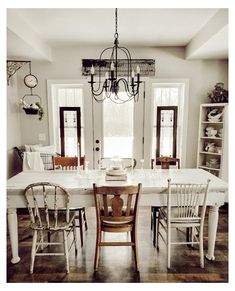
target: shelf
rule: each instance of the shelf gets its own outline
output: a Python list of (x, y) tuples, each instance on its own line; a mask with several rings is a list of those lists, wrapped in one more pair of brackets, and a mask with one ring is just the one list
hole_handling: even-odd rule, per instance
[[(199, 123), (198, 134), (197, 162), (197, 168), (200, 168), (210, 172), (211, 173), (216, 176), (222, 176), (227, 172), (223, 170), (227, 165), (227, 128), (227, 103), (207, 103), (200, 105)], [(219, 109), (218, 112), (223, 112), (219, 119), (215, 117), (210, 118), (209, 112), (212, 112), (213, 109)], [(210, 147), (210, 143), (215, 145), (214, 152), (209, 152), (204, 149), (214, 149)], [(210, 128), (214, 129), (213, 133), (217, 133), (213, 136), (209, 136), (206, 134), (210, 134)], [(215, 164), (210, 162), (211, 159), (219, 160)], [(217, 151), (217, 147), (218, 148), (222, 149)]]
[(203, 121), (200, 123), (207, 124), (223, 124), (223, 120), (222, 122), (213, 122), (207, 121)]
[(205, 154), (214, 155), (221, 156), (222, 154), (210, 152), (202, 151), (200, 151), (200, 154)]
[(203, 139), (211, 139), (222, 140), (222, 138), (218, 137), (211, 137), (206, 136), (202, 137), (199, 138)]
[(219, 107), (223, 107), (227, 105), (229, 103), (205, 103), (200, 105), (202, 106), (200, 107), (205, 108), (209, 107), (212, 108)]
[(212, 168), (205, 166), (200, 166), (198, 167), (206, 170), (220, 171), (220, 168)]

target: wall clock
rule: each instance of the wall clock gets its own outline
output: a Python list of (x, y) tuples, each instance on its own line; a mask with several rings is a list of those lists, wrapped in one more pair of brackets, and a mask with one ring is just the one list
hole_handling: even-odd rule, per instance
[(38, 81), (37, 77), (32, 74), (29, 74), (24, 77), (24, 82), (27, 87), (32, 88), (36, 87), (38, 83)]

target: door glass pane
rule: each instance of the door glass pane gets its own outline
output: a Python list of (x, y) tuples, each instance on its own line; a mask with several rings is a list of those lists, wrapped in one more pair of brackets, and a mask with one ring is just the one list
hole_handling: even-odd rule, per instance
[(77, 137), (77, 115), (76, 111), (64, 111), (64, 132), (65, 152), (65, 156), (71, 156), (69, 157), (77, 156), (77, 142), (78, 144)]
[(161, 126), (160, 131), (160, 156), (173, 156), (173, 122), (174, 118), (173, 117), (174, 111), (172, 110), (161, 110), (161, 118), (160, 122)]
[[(133, 138), (134, 140), (133, 131), (134, 102), (133, 100), (127, 102), (123, 104), (116, 104), (111, 101), (106, 99), (103, 103), (103, 157), (107, 158), (111, 158), (117, 156), (121, 158), (131, 158), (133, 154)], [(126, 94), (123, 91), (123, 99)]]
[[(62, 87), (57, 89), (57, 100), (56, 105), (58, 108), (58, 115), (59, 115), (59, 107), (64, 107), (68, 106), (69, 107), (80, 107), (80, 111), (81, 115), (80, 117), (81, 127), (81, 156), (85, 155), (84, 134), (84, 126), (85, 128), (84, 121), (84, 112), (83, 93), (83, 89), (74, 87), (74, 88), (67, 87), (65, 88)], [(56, 127), (57, 141), (58, 145), (57, 146), (57, 151), (60, 152), (60, 135), (59, 126)], [(59, 116), (58, 116), (58, 120), (59, 120)]]
[[(152, 125), (153, 123), (152, 132), (152, 147), (151, 154), (152, 158), (156, 158), (156, 145), (157, 141), (156, 138), (157, 120), (156, 115), (157, 117), (157, 106), (178, 106), (177, 129), (177, 149), (176, 156), (179, 157), (181, 156), (182, 138), (182, 127), (183, 123), (184, 105), (184, 84), (180, 83), (167, 83), (163, 84), (159, 82), (154, 89), (153, 100), (153, 106)], [(168, 137), (168, 142), (165, 140), (163, 145), (167, 147), (162, 149), (162, 142), (160, 145), (160, 155), (164, 155), (168, 152), (172, 152), (171, 147), (166, 145), (170, 140), (169, 138), (171, 134), (168, 131), (167, 135)], [(164, 137), (166, 134), (162, 132), (166, 130), (163, 128), (161, 133)]]

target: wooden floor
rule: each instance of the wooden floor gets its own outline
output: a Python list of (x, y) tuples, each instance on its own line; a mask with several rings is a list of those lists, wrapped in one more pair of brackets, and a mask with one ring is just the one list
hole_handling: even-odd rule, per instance
[[(166, 246), (161, 241), (159, 252), (152, 244), (152, 236), (150, 228), (150, 207), (141, 207), (139, 214), (139, 225), (138, 229), (140, 272), (135, 271), (134, 259), (132, 251), (130, 247), (107, 247), (102, 249), (101, 254), (98, 272), (93, 273), (93, 264), (95, 248), (95, 235), (96, 231), (95, 218), (95, 212), (94, 208), (87, 208), (88, 226), (88, 230), (85, 235), (85, 239), (83, 248), (80, 247), (80, 240), (77, 258), (75, 257), (73, 248), (70, 253), (70, 274), (65, 274), (65, 261), (63, 257), (36, 257), (34, 274), (29, 275), (29, 268), (31, 245), (30, 231), (27, 227), (29, 221), (27, 215), (19, 215), (19, 252), (21, 259), (19, 263), (14, 265), (10, 263), (11, 253), (9, 242), (9, 237), (7, 237), (7, 282), (105, 282), (150, 282), (154, 283), (165, 282), (228, 282), (228, 209), (220, 209), (220, 214), (215, 253), (216, 260), (214, 262), (205, 260), (205, 269), (199, 268), (199, 254), (197, 245), (194, 249), (184, 246), (174, 246), (172, 249), (172, 266), (171, 270), (167, 270), (166, 263)], [(111, 234), (116, 238), (125, 240), (131, 238), (126, 234)], [(207, 223), (205, 227), (204, 245), (207, 246)], [(176, 231), (176, 235), (180, 240), (183, 235), (180, 231)], [(110, 234), (106, 234), (104, 239), (110, 239)]]

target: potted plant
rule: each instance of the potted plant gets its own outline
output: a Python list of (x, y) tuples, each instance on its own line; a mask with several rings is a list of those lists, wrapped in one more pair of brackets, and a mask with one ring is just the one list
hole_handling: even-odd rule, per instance
[(212, 103), (227, 103), (228, 101), (228, 92), (225, 88), (224, 90), (224, 83), (220, 82), (221, 83), (216, 83), (213, 90), (212, 91), (208, 93), (208, 97), (210, 98)]

